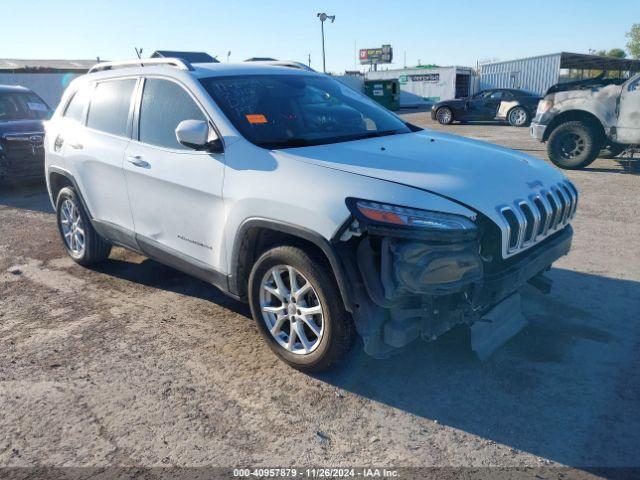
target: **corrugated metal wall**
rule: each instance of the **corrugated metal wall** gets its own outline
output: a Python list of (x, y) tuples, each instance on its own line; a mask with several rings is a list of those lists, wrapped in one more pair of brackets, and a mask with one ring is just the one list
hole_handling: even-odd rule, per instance
[(559, 82), (561, 54), (555, 54), (528, 58), (504, 62), (482, 65), (480, 72), (480, 89), (497, 88), (517, 88), (543, 95), (549, 87)]
[(29, 88), (38, 94), (52, 109), (56, 108), (61, 98), (64, 91), (68, 85), (79, 74), (65, 73), (6, 73), (0, 72), (0, 85), (19, 85)]

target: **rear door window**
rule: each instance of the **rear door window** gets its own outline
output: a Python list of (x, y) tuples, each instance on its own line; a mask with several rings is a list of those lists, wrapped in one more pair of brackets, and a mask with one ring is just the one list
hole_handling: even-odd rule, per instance
[(123, 79), (121, 80), (111, 80), (98, 83), (93, 93), (87, 119), (87, 126), (96, 130), (119, 136), (127, 136), (127, 129), (132, 95), (137, 79)]
[(144, 143), (161, 147), (173, 149), (188, 149), (177, 141), (175, 131), (179, 123), (185, 120), (197, 120), (206, 121), (204, 114), (186, 90), (175, 82), (154, 78), (149, 78), (145, 80), (143, 95), (140, 107), (139, 134), (139, 140)]

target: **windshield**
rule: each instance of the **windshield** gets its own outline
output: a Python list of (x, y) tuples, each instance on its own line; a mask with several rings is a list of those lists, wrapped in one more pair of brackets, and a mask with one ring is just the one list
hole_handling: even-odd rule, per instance
[(31, 92), (0, 92), (0, 121), (15, 120), (31, 120), (48, 119), (51, 114), (49, 107), (45, 104), (43, 100), (35, 94)]
[(389, 135), (410, 133), (411, 131), (404, 122), (369, 98), (328, 77), (307, 75), (255, 75), (251, 76), (217, 77), (202, 79), (202, 84), (225, 114), (242, 135), (253, 143), (265, 148), (281, 148), (317, 145)]

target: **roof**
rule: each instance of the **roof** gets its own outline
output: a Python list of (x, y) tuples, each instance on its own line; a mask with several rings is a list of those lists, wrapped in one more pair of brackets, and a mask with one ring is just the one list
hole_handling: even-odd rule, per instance
[(618, 70), (623, 71), (631, 71), (635, 72), (640, 71), (640, 60), (628, 59), (623, 59), (612, 57), (562, 52), (560, 68), (571, 69), (585, 69), (614, 71)]
[(260, 62), (273, 61), (277, 61), (277, 59), (269, 57), (253, 57), (245, 60), (245, 62)]
[(206, 52), (193, 52), (179, 51), (157, 50), (151, 56), (151, 58), (179, 58), (186, 61), (190, 63), (218, 63), (220, 62)]
[(525, 61), (549, 57), (560, 57), (560, 69), (566, 69), (589, 70), (627, 71), (636, 72), (640, 71), (640, 60), (628, 59), (578, 53), (563, 52), (549, 54), (536, 56), (504, 61), (487, 63), (480, 66), (496, 65), (509, 63), (517, 61)]
[(154, 74), (162, 73), (166, 75), (168, 68), (172, 71), (176, 77), (187, 75), (197, 78), (203, 78), (215, 76), (252, 75), (280, 74), (299, 75), (312, 74), (317, 75), (317, 73), (311, 71), (256, 62), (242, 63), (202, 63), (190, 64), (192, 70), (187, 70), (165, 65), (153, 65), (141, 66), (136, 64), (136, 60), (132, 60), (130, 65), (119, 65), (118, 68), (96, 71), (80, 78), (87, 79), (93, 79), (112, 78), (125, 75)]
[(38, 72), (42, 73), (47, 72), (74, 72), (81, 73), (85, 72), (96, 63), (96, 59), (86, 60), (73, 60), (51, 59), (0, 59), (0, 71), (23, 72)]

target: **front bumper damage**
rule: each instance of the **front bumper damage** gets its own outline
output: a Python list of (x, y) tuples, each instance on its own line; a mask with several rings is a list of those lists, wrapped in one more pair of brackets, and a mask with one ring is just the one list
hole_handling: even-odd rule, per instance
[(340, 252), (353, 288), (357, 307), (353, 313), (356, 328), (363, 339), (365, 351), (372, 356), (383, 358), (418, 338), (431, 342), (458, 324), (471, 327), (472, 348), (480, 359), (484, 359), (527, 325), (521, 312), (519, 290), (528, 282), (542, 290), (548, 289), (550, 282), (542, 276), (555, 260), (569, 253), (573, 231), (569, 226), (526, 251), (505, 261), (484, 253), (481, 238), (463, 238), (444, 241), (440, 239), (415, 237), (402, 232), (359, 226), (359, 235), (342, 237)]

